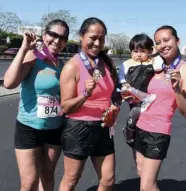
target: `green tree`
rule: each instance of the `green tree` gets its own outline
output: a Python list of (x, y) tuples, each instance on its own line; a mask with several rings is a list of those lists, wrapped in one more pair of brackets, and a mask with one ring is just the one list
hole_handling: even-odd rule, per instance
[(56, 12), (52, 12), (48, 14), (45, 14), (43, 15), (39, 24), (41, 26), (44, 28), (48, 22), (50, 22), (52, 20), (56, 19), (60, 19), (64, 20), (68, 24), (70, 28), (70, 32), (74, 32), (76, 27), (77, 22), (77, 18), (71, 15), (69, 11), (67, 10), (60, 10)]

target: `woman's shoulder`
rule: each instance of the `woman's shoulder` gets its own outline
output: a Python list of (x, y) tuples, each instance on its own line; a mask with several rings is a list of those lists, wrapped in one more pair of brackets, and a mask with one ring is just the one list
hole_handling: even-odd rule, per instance
[(68, 65), (70, 63), (76, 63), (80, 58), (79, 54), (77, 53), (67, 61)]
[(183, 58), (180, 62), (180, 64), (186, 64), (186, 60), (183, 60)]
[(76, 54), (68, 60), (64, 65), (63, 70), (65, 69), (66, 70), (72, 70), (76, 69), (78, 64), (77, 65), (78, 60), (78, 56), (79, 58), (78, 54)]
[(182, 69), (186, 70), (186, 61), (185, 60), (181, 60), (179, 65), (178, 68), (180, 70), (184, 70)]

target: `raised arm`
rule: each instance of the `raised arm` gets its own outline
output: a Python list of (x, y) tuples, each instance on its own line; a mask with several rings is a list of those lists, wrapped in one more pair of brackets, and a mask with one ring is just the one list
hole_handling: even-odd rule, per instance
[(21, 47), (18, 52), (16, 56), (5, 73), (4, 78), (4, 87), (10, 89), (16, 88), (21, 82), (28, 74), (33, 66), (33, 65), (35, 61), (35, 57), (32, 51), (29, 50), (34, 46), (35, 40), (35, 35), (31, 33), (27, 32), (24, 34), (23, 41)]
[(77, 95), (77, 84), (79, 80), (80, 76), (79, 75), (79, 71), (78, 67), (75, 62), (70, 60), (68, 63), (66, 63), (62, 71), (60, 78), (60, 82), (61, 98), (62, 111), (67, 114), (72, 112), (79, 108), (87, 99), (90, 95), (91, 97), (92, 92), (95, 87), (96, 83), (92, 80), (94, 79), (89, 79), (85, 81), (85, 92), (81, 92), (83, 93), (79, 95)]

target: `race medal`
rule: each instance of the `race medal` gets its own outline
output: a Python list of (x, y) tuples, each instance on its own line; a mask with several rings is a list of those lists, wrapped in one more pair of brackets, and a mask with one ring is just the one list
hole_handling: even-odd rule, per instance
[(93, 80), (96, 82), (98, 82), (102, 76), (101, 77), (101, 73), (100, 70), (96, 69), (95, 69), (93, 73)]
[(97, 82), (99, 81), (102, 76), (100, 70), (97, 69), (98, 64), (99, 60), (99, 58), (95, 58), (94, 61), (95, 67), (92, 67), (89, 61), (89, 60), (85, 54), (81, 51), (79, 53), (80, 58), (83, 60), (85, 66), (88, 71), (91, 70), (91, 71), (94, 70), (93, 72), (93, 76), (92, 76), (94, 81)]
[(171, 81), (171, 72), (170, 74), (171, 71), (176, 69), (181, 60), (181, 56), (180, 53), (168, 67), (165, 65), (165, 62), (163, 65), (165, 73), (164, 79), (164, 83), (167, 84), (169, 84)]
[(168, 70), (166, 74), (165, 72), (164, 81), (165, 82), (163, 83), (168, 84), (171, 82), (171, 75)]
[(44, 44), (43, 43), (41, 40), (38, 40), (36, 43), (36, 49), (41, 52), (43, 51)]

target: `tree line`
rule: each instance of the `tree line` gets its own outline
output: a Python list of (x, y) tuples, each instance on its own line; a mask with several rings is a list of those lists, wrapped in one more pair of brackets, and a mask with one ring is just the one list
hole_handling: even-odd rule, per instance
[[(20, 20), (18, 16), (14, 13), (6, 11), (0, 9), (0, 52), (2, 52), (8, 48), (15, 47), (19, 48), (21, 44), (22, 38), (22, 36), (17, 34), (18, 28), (18, 27), (23, 26), (29, 25), (30, 26), (40, 26), (44, 28), (45, 25), (50, 21), (54, 19), (61, 19), (67, 22), (71, 30), (71, 36), (76, 39), (77, 35), (78, 20), (76, 16), (71, 15), (71, 13), (67, 10), (60, 10), (55, 12), (51, 12), (42, 16), (40, 21), (38, 23), (34, 23), (30, 24)], [(129, 45), (129, 40), (130, 40), (128, 36), (122, 33), (118, 34), (113, 34), (109, 33), (107, 37), (105, 49), (109, 53), (115, 55), (129, 54), (128, 43)], [(67, 46), (66, 52), (72, 53), (73, 51), (77, 51), (79, 44), (79, 42), (74, 40), (69, 40)], [(10, 40), (10, 42), (7, 42), (7, 36)]]

